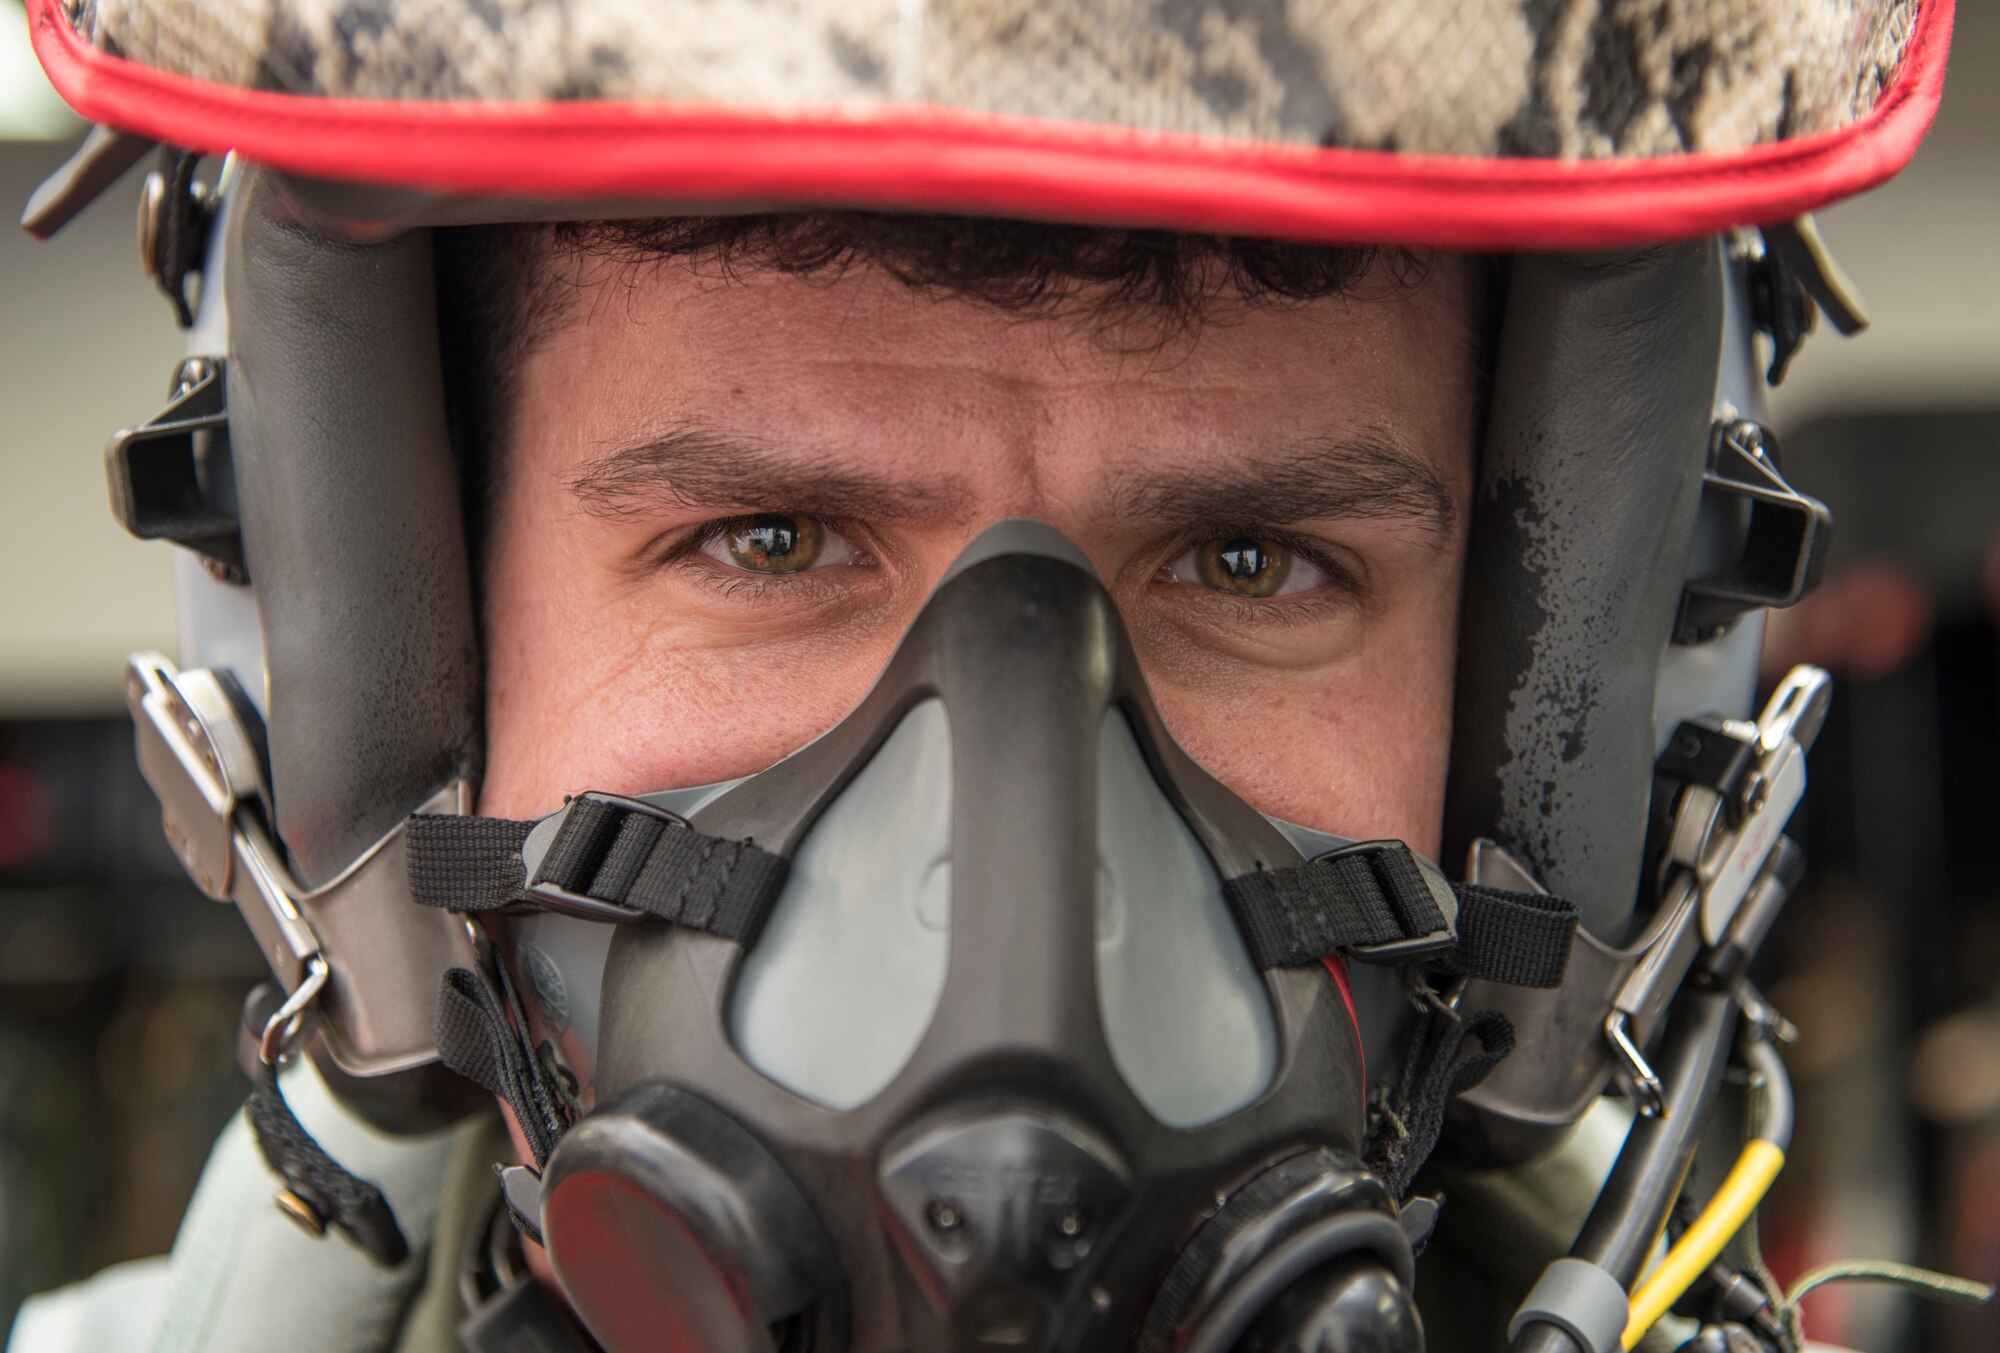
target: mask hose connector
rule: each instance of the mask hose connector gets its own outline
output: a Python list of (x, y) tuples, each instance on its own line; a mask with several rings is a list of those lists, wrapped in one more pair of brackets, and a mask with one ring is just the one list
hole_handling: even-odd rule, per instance
[(1380, 1349), (1382, 1353), (1419, 1353), (1424, 1344), (1421, 1323), (1407, 1290), (1381, 1260), (1365, 1252), (1347, 1254), (1313, 1271), (1281, 1293), (1233, 1346), (1230, 1353), (1292, 1353), (1296, 1350)]
[[(1140, 1353), (1221, 1353), (1249, 1346), (1240, 1342), (1253, 1330), (1298, 1329), (1296, 1321), (1333, 1320), (1327, 1309), (1347, 1302), (1340, 1294), (1353, 1260), (1381, 1274), (1363, 1281), (1387, 1307), (1407, 1307), (1414, 1276), (1414, 1259), (1408, 1238), (1391, 1212), (1392, 1204), (1381, 1179), (1323, 1148), (1278, 1160), (1233, 1193), (1194, 1234), (1162, 1282), (1133, 1347)], [(1421, 1349), (1421, 1336), (1409, 1343), (1364, 1344), (1389, 1350)], [(1279, 1341), (1258, 1346), (1271, 1348), (1312, 1347)], [(1414, 1330), (1416, 1317), (1411, 1309), (1407, 1323)]]

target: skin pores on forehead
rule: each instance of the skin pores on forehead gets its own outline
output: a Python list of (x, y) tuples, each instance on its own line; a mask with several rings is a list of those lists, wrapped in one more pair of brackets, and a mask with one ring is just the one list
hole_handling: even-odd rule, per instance
[[(860, 700), (938, 578), (981, 529), (1011, 515), (1047, 520), (1084, 548), (1116, 598), (1166, 723), (1192, 756), (1262, 811), (1358, 838), (1395, 837), (1435, 854), (1447, 757), (1456, 618), (1477, 421), (1470, 266), (1442, 257), (1418, 286), (1364, 283), (1351, 295), (1269, 307), (1238, 307), (1165, 341), (1085, 315), (1026, 316), (911, 288), (868, 266), (833, 279), (761, 274), (732, 278), (670, 260), (595, 282), (563, 324), (523, 358), (484, 565), (488, 762), (479, 812), (517, 819), (547, 813), (584, 789), (637, 794), (759, 771), (828, 728)], [(742, 568), (741, 523), (775, 520), (817, 535), (815, 567), (777, 575)], [(1217, 590), (1199, 565), (1223, 556), (1289, 563), (1284, 594), (1253, 598)]]

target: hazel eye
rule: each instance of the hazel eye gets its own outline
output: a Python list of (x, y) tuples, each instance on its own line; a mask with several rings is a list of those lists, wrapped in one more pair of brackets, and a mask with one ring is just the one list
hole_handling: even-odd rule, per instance
[(1327, 580), (1321, 570), (1278, 542), (1250, 536), (1217, 537), (1200, 543), (1169, 567), (1170, 580), (1195, 583), (1224, 594), (1256, 600), (1312, 590)]
[(857, 553), (849, 542), (813, 517), (794, 514), (765, 513), (717, 524), (700, 552), (735, 570), (762, 575), (782, 575), (852, 561)]

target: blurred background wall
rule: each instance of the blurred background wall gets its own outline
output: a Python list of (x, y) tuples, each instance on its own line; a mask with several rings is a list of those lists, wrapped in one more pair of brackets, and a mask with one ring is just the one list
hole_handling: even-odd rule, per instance
[[(1802, 1112), (1795, 1154), (1763, 1219), (1772, 1264), (1791, 1274), (1838, 1257), (1869, 1256), (1918, 1261), (1992, 1282), (2000, 1278), (2000, 878), (1991, 867), (2000, 824), (2000, 278), (2000, 4), (1961, 0), (1943, 111), (1923, 150), (1891, 187), (1821, 214), (1822, 233), (1867, 300), (1874, 327), (1850, 341), (1819, 332), (1772, 400), (1789, 473), (1835, 512), (1833, 555), (1821, 593), (1773, 622), (1768, 672), (1795, 658), (1824, 662), (1839, 676), (1835, 713), (1813, 755), (1811, 789), (1796, 826), (1812, 870), (1765, 956), (1767, 990), (1802, 1031), (1788, 1058), (1800, 1083)], [(1867, 1349), (1986, 1350), (2000, 1348), (2000, 1311), (1955, 1311), (1860, 1287), (1827, 1289), (1807, 1302), (1808, 1332)]]
[(138, 272), (135, 175), (47, 247), (11, 226), (31, 190), (66, 158), (83, 131), (46, 86), (29, 50), (18, 0), (0, 0), (0, 330), (0, 1005), (0, 1328), (21, 1296), (167, 1245), (213, 1136), (247, 1093), (233, 1060), (238, 1003), (258, 974), (259, 958), (233, 913), (193, 893), (161, 839), (157, 808), (137, 776), (121, 711), (122, 654), (134, 648), (175, 648), (169, 550), (127, 538), (107, 512), (100, 452), (110, 432), (150, 415), (163, 401), (180, 343), (163, 299)]
[[(1789, 468), (1836, 512), (1835, 561), (1822, 596), (1773, 625), (1773, 658), (1823, 660), (1841, 676), (1838, 712), (1815, 756), (1812, 793), (1798, 824), (1815, 868), (1770, 952), (1766, 982), (1804, 1034), (1792, 1055), (1804, 1092), (1799, 1148), (1768, 1213), (1767, 1238), (1782, 1271), (1849, 1255), (1918, 1259), (1990, 1280), (2000, 1275), (2000, 899), (1988, 858), (2000, 832), (2000, 542), (2000, 4), (1962, 0), (1943, 115), (1925, 150), (1892, 188), (1822, 214), (1822, 232), (1867, 299), (1875, 327), (1852, 341), (1817, 333), (1773, 402)], [(19, 1296), (167, 1246), (210, 1139), (246, 1093), (233, 1056), (238, 1001), (262, 971), (234, 916), (187, 887), (159, 837), (157, 812), (133, 769), (119, 691), (122, 657), (133, 648), (175, 648), (168, 548), (129, 540), (107, 513), (99, 452), (111, 431), (151, 415), (161, 403), (180, 348), (165, 302), (140, 274), (134, 232), (136, 174), (49, 245), (0, 228), (0, 1088), (0, 1330)], [(81, 136), (33, 66), (18, 0), (0, 0), (0, 199), (16, 210)], [(1817, 1335), (1878, 1351), (2000, 1348), (2000, 1314), (1934, 1314), (1882, 1294), (1837, 1290), (1812, 1299), (1807, 1324)]]

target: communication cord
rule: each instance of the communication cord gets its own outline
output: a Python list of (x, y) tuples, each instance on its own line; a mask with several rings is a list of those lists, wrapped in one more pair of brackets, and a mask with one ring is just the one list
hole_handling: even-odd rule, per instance
[(1753, 1025), (1743, 1043), (1743, 1058), (1757, 1079), (1762, 1103), (1757, 1137), (1746, 1143), (1733, 1169), (1692, 1225), (1632, 1295), (1630, 1317), (1622, 1338), (1623, 1348), (1631, 1350), (1695, 1280), (1699, 1278), (1751, 1216), (1783, 1166), (1793, 1127), (1794, 1103), (1791, 1083), (1773, 1041)]

